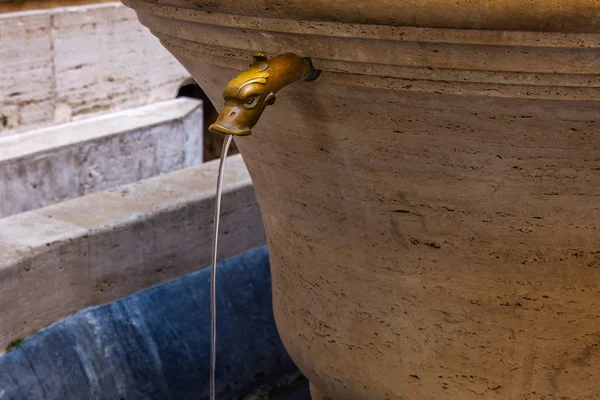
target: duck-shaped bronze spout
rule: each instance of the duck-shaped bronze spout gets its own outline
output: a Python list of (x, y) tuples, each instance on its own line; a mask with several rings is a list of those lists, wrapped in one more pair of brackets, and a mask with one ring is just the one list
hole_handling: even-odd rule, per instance
[(270, 59), (263, 53), (253, 53), (254, 61), (250, 68), (242, 72), (227, 85), (223, 93), (225, 104), (215, 123), (208, 128), (212, 132), (243, 136), (251, 134), (253, 128), (268, 105), (274, 104), (276, 93), (286, 86), (298, 80), (311, 81), (319, 76), (320, 71), (314, 69), (310, 60), (291, 53), (280, 55)]

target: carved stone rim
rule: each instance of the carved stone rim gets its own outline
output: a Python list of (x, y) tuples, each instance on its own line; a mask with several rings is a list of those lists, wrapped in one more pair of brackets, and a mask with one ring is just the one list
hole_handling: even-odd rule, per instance
[(326, 72), (321, 79), (349, 86), (361, 86), (395, 90), (404, 90), (494, 97), (559, 99), (564, 100), (600, 100), (600, 34), (571, 34), (536, 32), (496, 31), (355, 25), (340, 23), (321, 23), (219, 14), (154, 4), (143, 0), (123, 0), (127, 5), (135, 9), (141, 22), (149, 28), (173, 54), (187, 56), (220, 66), (239, 69), (247, 68), (250, 52), (260, 51), (273, 55), (288, 51), (312, 58), (316, 67)]
[(600, 32), (586, 33), (571, 33), (507, 30), (462, 29), (380, 25), (331, 22), (319, 22), (303, 20), (248, 16), (210, 12), (153, 3), (147, 0), (121, 0), (125, 5), (136, 10), (162, 17), (184, 21), (242, 29), (257, 29), (266, 31), (316, 35), (336, 37), (387, 40), (406, 42), (414, 41), (418, 42), (441, 43), (543, 47), (586, 48), (600, 48)]
[(339, 22), (345, 24), (427, 27), (436, 28), (480, 29), (507, 31), (564, 32), (568, 33), (581, 32), (596, 33), (600, 32), (600, 2), (593, 0), (462, 0), (458, 1), (438, 0), (289, 0), (282, 1), (262, 0), (146, 0), (146, 1), (182, 10), (187, 13), (198, 11), (240, 18), (253, 17), (311, 21), (315, 23)]

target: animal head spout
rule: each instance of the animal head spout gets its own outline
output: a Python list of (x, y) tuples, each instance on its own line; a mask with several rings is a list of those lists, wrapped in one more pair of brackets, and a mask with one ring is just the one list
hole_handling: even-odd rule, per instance
[(298, 80), (311, 80), (316, 78), (316, 74), (309, 60), (293, 54), (285, 54), (269, 59), (262, 53), (253, 54), (254, 62), (250, 68), (242, 72), (227, 85), (223, 93), (225, 104), (216, 122), (209, 127), (209, 131), (242, 136), (251, 134), (252, 129), (256, 124), (267, 106), (274, 104), (277, 92), (289, 84)]

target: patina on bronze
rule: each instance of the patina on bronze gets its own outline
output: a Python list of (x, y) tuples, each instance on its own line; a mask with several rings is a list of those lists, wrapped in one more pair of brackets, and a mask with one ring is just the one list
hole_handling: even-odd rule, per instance
[(217, 120), (209, 128), (210, 132), (228, 134), (240, 136), (246, 136), (252, 133), (252, 129), (256, 124), (267, 106), (274, 104), (276, 93), (288, 85), (299, 80), (311, 81), (319, 77), (319, 71), (314, 69), (309, 58), (304, 58), (292, 53), (283, 54), (270, 59), (263, 53), (253, 53), (254, 61), (250, 68), (244, 71), (228, 83), (223, 92), (225, 104)]

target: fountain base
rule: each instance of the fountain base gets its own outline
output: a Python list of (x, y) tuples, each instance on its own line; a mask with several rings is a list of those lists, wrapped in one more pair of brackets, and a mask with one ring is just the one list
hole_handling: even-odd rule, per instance
[[(282, 342), (299, 369), (327, 395), (338, 399), (431, 399), (466, 400), (563, 398), (596, 400), (600, 383), (587, 377), (600, 375), (599, 363), (588, 361), (590, 349), (597, 347), (600, 322), (591, 310), (597, 309), (600, 226), (598, 136), (600, 92), (598, 28), (581, 0), (562, 0), (559, 12), (554, 2), (539, 1), (535, 13), (515, 0), (500, 1), (505, 12), (490, 12), (485, 2), (470, 1), (455, 7), (441, 1), (345, 2), (328, 0), (250, 1), (246, 7), (235, 1), (124, 0), (194, 77), (212, 100), (220, 99), (227, 82), (247, 68), (249, 55), (257, 50), (271, 56), (289, 52), (312, 59), (321, 76), (313, 83), (292, 85), (277, 93), (277, 103), (262, 114), (251, 136), (235, 138), (251, 176), (264, 221), (273, 278), (273, 310)], [(361, 3), (371, 15), (354, 12)]]

